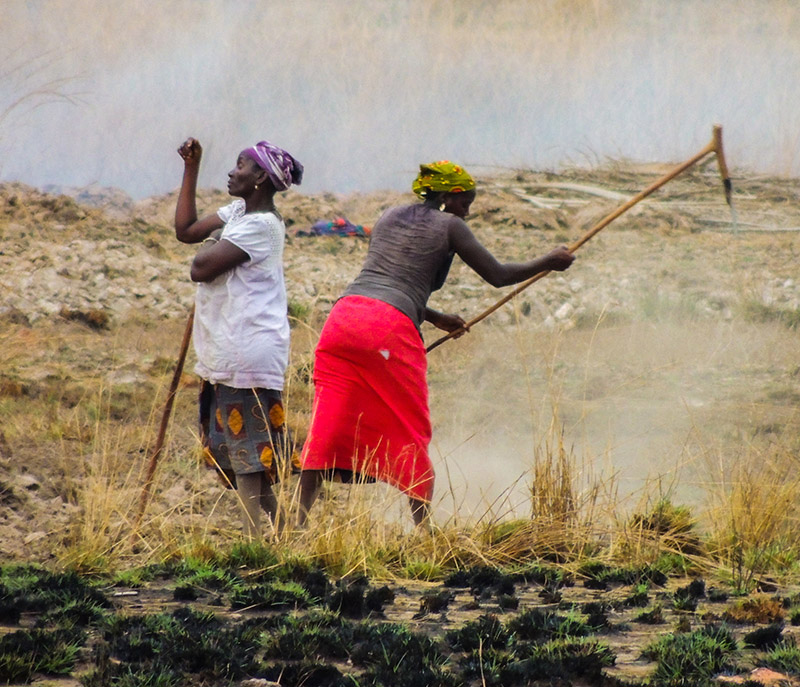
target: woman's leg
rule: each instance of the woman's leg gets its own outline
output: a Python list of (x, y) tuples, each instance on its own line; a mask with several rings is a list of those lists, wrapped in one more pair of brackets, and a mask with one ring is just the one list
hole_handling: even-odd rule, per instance
[(243, 530), (246, 537), (251, 538), (261, 538), (261, 532), (260, 511), (263, 510), (269, 517), (276, 534), (280, 534), (285, 524), (285, 515), (280, 507), (272, 486), (268, 481), (264, 473), (250, 473), (252, 474), (237, 475), (237, 491), (242, 503)]
[(286, 515), (284, 511), (280, 506), (272, 485), (271, 485), (265, 477), (262, 482), (262, 487), (260, 503), (262, 509), (269, 515), (275, 533), (279, 535), (283, 530), (286, 523)]
[(261, 506), (263, 473), (236, 474), (237, 492), (240, 500), (242, 511), (243, 532), (246, 537), (252, 539), (261, 537), (261, 520), (260, 516)]
[(409, 500), (414, 523), (417, 527), (422, 528), (429, 529), (431, 524), (430, 515), (430, 509), (429, 504), (425, 501), (410, 497)]
[(318, 497), (322, 481), (322, 473), (318, 470), (302, 470), (299, 482), (299, 504), (297, 516), (297, 527), (304, 527), (309, 511)]

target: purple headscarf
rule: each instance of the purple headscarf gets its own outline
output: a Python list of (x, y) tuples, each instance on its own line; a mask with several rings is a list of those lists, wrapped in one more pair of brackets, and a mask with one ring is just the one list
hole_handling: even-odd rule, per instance
[(288, 189), (292, 183), (300, 185), (302, 179), (303, 171), (303, 166), (286, 151), (266, 141), (261, 141), (253, 147), (245, 149), (242, 153), (255, 161), (262, 169), (266, 170), (276, 190), (281, 191)]

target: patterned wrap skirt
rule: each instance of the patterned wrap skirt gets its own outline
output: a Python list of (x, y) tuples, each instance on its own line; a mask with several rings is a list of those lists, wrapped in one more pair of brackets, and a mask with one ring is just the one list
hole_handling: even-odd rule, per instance
[(203, 380), (200, 391), (200, 423), (204, 457), (207, 464), (218, 471), (223, 482), (230, 487), (236, 487), (236, 475), (265, 472), (268, 482), (273, 483), (280, 481), (284, 466), (289, 460), (294, 471), (299, 470), (299, 460), (293, 449), (285, 421), (285, 415), (280, 391), (269, 389), (239, 389), (220, 384), (213, 384)]
[(411, 497), (424, 501), (431, 501), (435, 474), (427, 451), (432, 436), (428, 402), (426, 353), (419, 333), (411, 320), (392, 306), (378, 300), (362, 296), (346, 296), (335, 304), (323, 328), (315, 354), (314, 382), (315, 394), (312, 422), (303, 450), (301, 460), (303, 470), (322, 470), (328, 478), (337, 473), (369, 479), (378, 479), (393, 485)]

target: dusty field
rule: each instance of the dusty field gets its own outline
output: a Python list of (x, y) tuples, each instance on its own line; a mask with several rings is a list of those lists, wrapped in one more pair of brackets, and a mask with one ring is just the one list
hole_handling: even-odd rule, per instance
[[(796, 266), (800, 236), (796, 184), (791, 180), (734, 178), (739, 225), (734, 229), (713, 168), (680, 177), (612, 224), (582, 249), (572, 270), (539, 282), (458, 341), (446, 343), (430, 355), (431, 394), (442, 518), (481, 514), (489, 503), (499, 510), (525, 508), (527, 473), (537, 447), (546, 438), (555, 412), (577, 454), (597, 472), (615, 475), (623, 496), (639, 499), (643, 485), (656, 479), (696, 507), (706, 504), (710, 469), (733, 459), (745, 442), (791, 442), (798, 423), (797, 323), (800, 295)], [(152, 435), (194, 290), (185, 275), (193, 249), (174, 242), (169, 224), (175, 198), (154, 198), (136, 204), (117, 193), (84, 191), (78, 202), (11, 185), (0, 190), (3, 343), (0, 401), (8, 420), (3, 429), (4, 480), (10, 485), (17, 506), (8, 517), (7, 555), (23, 540), (53, 530), (36, 512), (44, 498), (51, 502), (40, 515), (59, 518), (56, 531), (72, 518), (73, 464), (102, 454), (136, 472)], [(505, 260), (540, 253), (556, 243), (572, 241), (597, 220), (662, 173), (660, 169), (630, 171), (616, 168), (563, 174), (507, 173), (484, 181), (470, 223), (488, 247)], [(310, 352), (327, 309), (359, 267), (366, 245), (355, 239), (293, 238), (286, 247), (287, 281), (296, 322), (288, 394), (292, 421), (301, 438), (308, 418)], [(409, 198), (396, 195), (306, 197), (290, 193), (280, 203), (292, 232), (322, 218), (343, 215), (369, 225), (384, 207)], [(431, 297), (431, 306), (473, 317), (502, 296), (457, 262), (445, 289)], [(185, 453), (193, 442), (193, 381), (188, 373), (172, 425), (173, 456)], [(202, 203), (211, 210), (226, 201), (224, 194), (207, 192)], [(108, 442), (124, 442), (127, 458), (109, 456)], [(99, 316), (98, 329), (84, 323)]]
[[(571, 271), (541, 281), (459, 340), (442, 346), (429, 356), (437, 484), (437, 521), (447, 527), (530, 515), (532, 465), (561, 437), (578, 464), (580, 483), (602, 485), (593, 516), (616, 519), (665, 497), (693, 508), (700, 532), (713, 529), (716, 512), (743, 460), (769, 466), (774, 455), (797, 457), (799, 420), (800, 208), (796, 180), (733, 177), (738, 224), (733, 226), (713, 166), (684, 175), (611, 225), (581, 250)], [(143, 546), (131, 554), (121, 543), (141, 486), (141, 471), (153, 438), (193, 291), (187, 272), (193, 249), (176, 243), (169, 228), (174, 196), (136, 202), (104, 189), (54, 197), (20, 185), (0, 186), (0, 415), (0, 561), (121, 567), (157, 558), (199, 536), (226, 546), (238, 536), (238, 518), (232, 498), (197, 463), (191, 354), (176, 405), (167, 451), (159, 473)], [(604, 169), (553, 174), (503, 171), (484, 174), (469, 225), (500, 259), (515, 260), (576, 239), (592, 224), (665, 171), (612, 165)], [(357, 223), (372, 224), (383, 208), (412, 198), (396, 194), (342, 197), (287, 194), (278, 205), (290, 226), (285, 271), (295, 325), (287, 395), (291, 425), (300, 441), (308, 421), (310, 353), (327, 310), (360, 265), (367, 244), (357, 239), (291, 237), (317, 220), (342, 215)], [(605, 674), (638, 680), (654, 665), (639, 656), (647, 636), (673, 628), (682, 616), (699, 629), (706, 614), (721, 614), (725, 603), (705, 601), (688, 617), (669, 609), (664, 626), (630, 625), (633, 608), (612, 611), (613, 623), (630, 623), (629, 629), (603, 636), (617, 653), (617, 668)], [(473, 317), (506, 293), (483, 285), (465, 266), (455, 263), (446, 287), (432, 297), (431, 306)], [(439, 633), (494, 609), (491, 601), (472, 608), (460, 595), (445, 619), (433, 614), (412, 622)], [(384, 611), (389, 620), (409, 621), (427, 588), (414, 584)], [(630, 585), (612, 585), (612, 591), (586, 591), (580, 577), (560, 601), (577, 604), (631, 594)], [(528, 585), (519, 592), (520, 608), (540, 606), (542, 585)], [(226, 201), (222, 193), (207, 191), (201, 203), (211, 211)], [(382, 513), (393, 495), (373, 488)], [(779, 593), (790, 599), (793, 588), (782, 586)]]

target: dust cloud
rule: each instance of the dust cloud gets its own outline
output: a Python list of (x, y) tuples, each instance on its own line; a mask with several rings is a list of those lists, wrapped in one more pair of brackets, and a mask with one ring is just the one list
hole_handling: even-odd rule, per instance
[(625, 324), (597, 329), (544, 332), (519, 325), (503, 332), (490, 328), (470, 333), (471, 342), (455, 342), (449, 351), (439, 350), (430, 354), (432, 413), (436, 425), (432, 452), (437, 472), (438, 518), (478, 519), (488, 513), (493, 518), (530, 515), (530, 491), (535, 460), (555, 456), (561, 440), (572, 462), (575, 493), (586, 495), (593, 484), (600, 487), (599, 509), (605, 503), (619, 513), (629, 512), (664, 497), (695, 506), (705, 505), (717, 479), (742, 458), (742, 452), (776, 440), (763, 433), (776, 425), (797, 423), (797, 412), (781, 399), (775, 370), (796, 369), (797, 334), (773, 323), (706, 322), (638, 317)]
[(207, 146), (201, 185), (221, 187), (238, 150), (264, 137), (290, 150), (307, 168), (304, 190), (345, 192), (405, 187), (420, 160), (452, 158), (471, 165), (521, 166), (541, 169), (566, 164), (593, 164), (606, 158), (667, 161), (682, 160), (706, 142), (712, 122), (724, 124), (728, 157), (733, 165), (776, 174), (800, 174), (800, 6), (790, 0), (704, 2), (700, 0), (553, 0), (533, 3), (520, 0), (465, 1), (385, 0), (264, 2), (260, 0), (175, 0), (108, 3), (103, 0), (3, 0), (0, 26), (3, 66), (0, 76), (0, 179), (42, 184), (118, 186), (136, 197), (166, 192), (179, 184), (180, 166), (174, 150), (187, 135), (197, 136)]

